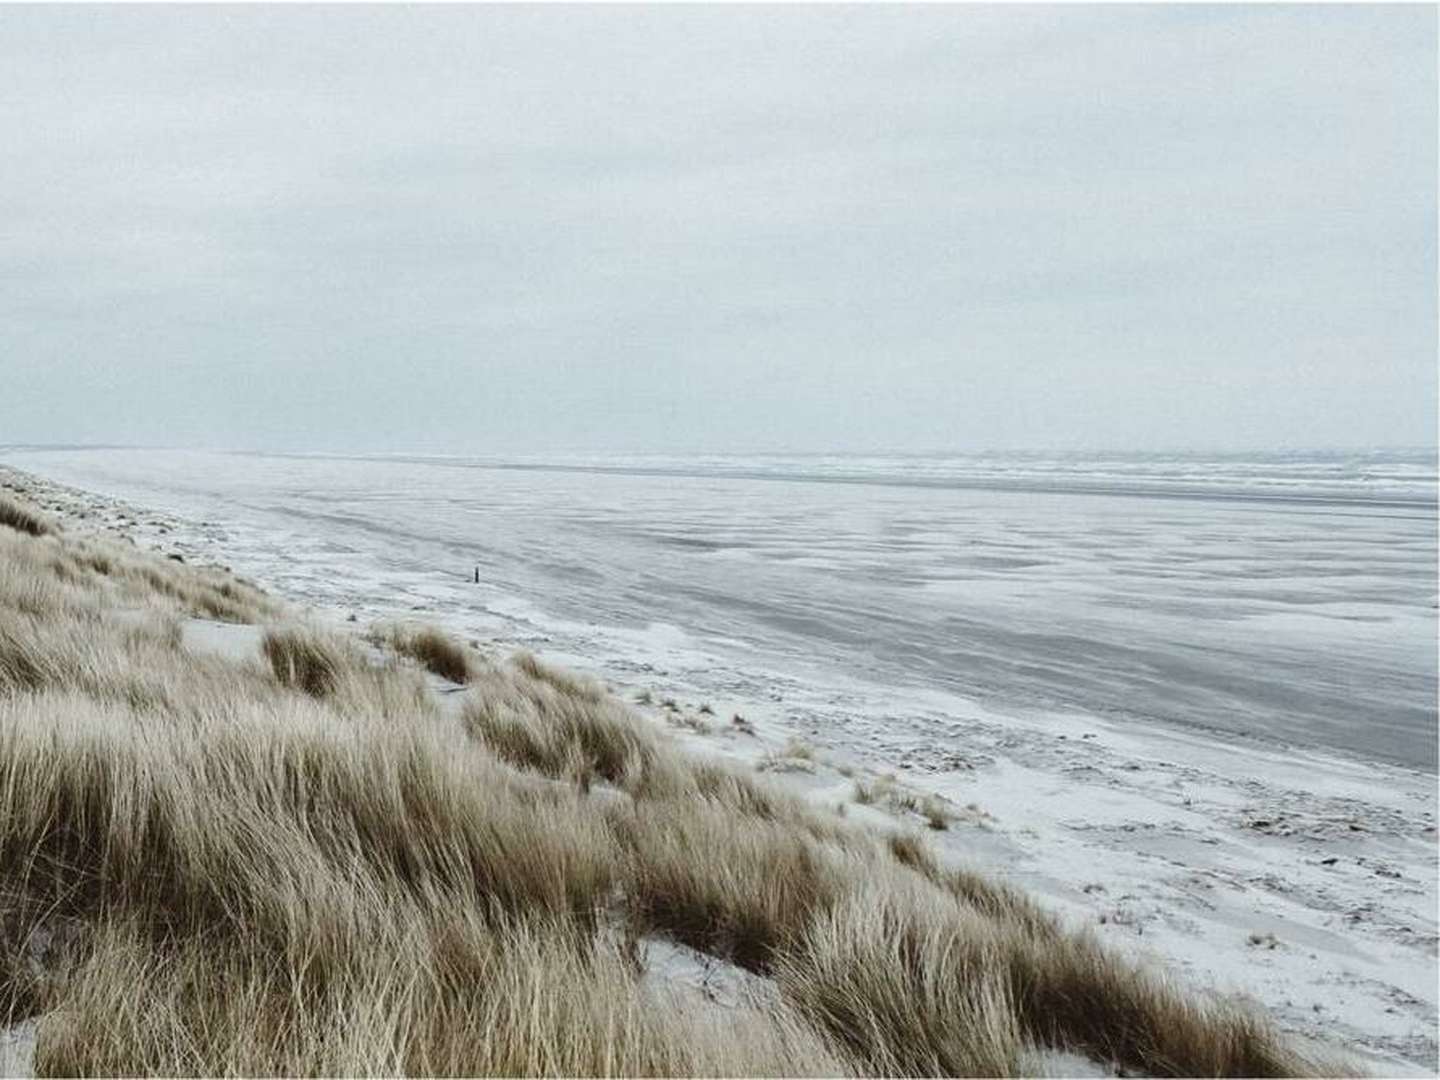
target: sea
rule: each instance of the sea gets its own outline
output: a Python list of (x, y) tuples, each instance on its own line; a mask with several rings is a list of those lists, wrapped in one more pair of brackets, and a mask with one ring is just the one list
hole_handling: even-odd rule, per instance
[(432, 612), (450, 627), (543, 650), (548, 647), (663, 671), (667, 661), (722, 689), (790, 683), (864, 685), (899, 710), (920, 691), (939, 691), (998, 708), (1084, 713), (1131, 725), (1167, 725), (1353, 755), (1435, 772), (1437, 759), (1437, 463), (1434, 449), (1207, 454), (341, 456), (167, 450), (3, 447), (0, 460), (51, 479), (184, 517), (209, 530), (235, 567), (315, 606)]

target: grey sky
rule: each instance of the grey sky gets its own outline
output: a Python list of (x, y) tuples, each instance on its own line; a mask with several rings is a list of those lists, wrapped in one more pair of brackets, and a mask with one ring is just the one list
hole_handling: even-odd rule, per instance
[(1434, 443), (1436, 436), (1436, 15), (1433, 7), (761, 7), (3, 8), (0, 29), (0, 442), (107, 441), (290, 449), (464, 452), (1250, 447)]

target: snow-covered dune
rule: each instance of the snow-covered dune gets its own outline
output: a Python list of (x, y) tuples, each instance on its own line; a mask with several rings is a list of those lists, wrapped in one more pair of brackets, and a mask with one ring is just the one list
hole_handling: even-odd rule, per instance
[(1200, 983), (1259, 997), (1291, 1031), (1341, 1040), (1377, 1057), (1380, 1072), (1436, 1068), (1436, 556), (1433, 460), (1196, 462), (988, 462), (981, 483), (959, 483), (960, 465), (911, 460), (915, 484), (895, 479), (907, 462), (495, 462), (274, 457), (153, 451), (5, 451), (6, 463), (104, 496), (53, 495), (127, 527), (139, 542), (218, 561), (338, 620), (418, 613), (470, 638), (534, 649), (656, 703), (640, 708), (710, 751), (750, 760), (850, 813), (924, 820), (898, 802), (854, 797), (891, 772), (902, 789), (942, 799), (952, 824), (935, 838), (947, 852), (1035, 889), (1057, 909)]

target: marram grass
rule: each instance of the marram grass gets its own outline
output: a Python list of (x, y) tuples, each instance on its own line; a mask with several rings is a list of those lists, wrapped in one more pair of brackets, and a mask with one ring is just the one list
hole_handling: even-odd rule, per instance
[[(466, 1075), (1016, 1075), (1036, 1068), (1041, 1048), (1065, 1048), (1136, 1071), (1170, 1075), (1304, 1075), (1322, 1068), (1292, 1051), (1254, 1011), (1187, 991), (1065, 929), (1020, 892), (941, 864), (917, 834), (886, 835), (847, 825), (754, 776), (685, 755), (603, 688), (524, 655), (496, 663), (430, 629), (386, 628), (374, 637), (384, 650), (292, 619), (282, 606), (221, 572), (171, 562), (108, 539), (58, 529), (20, 498), (0, 501), (0, 1014), (38, 1022), (34, 1065), (41, 1074)], [(682, 943), (752, 972), (755, 1000), (724, 1008), (646, 969), (642, 941), (659, 937)], [(261, 625), (253, 657), (236, 660), (187, 652), (180, 627), (192, 616)], [(424, 671), (467, 685), (458, 708), (442, 706)]]

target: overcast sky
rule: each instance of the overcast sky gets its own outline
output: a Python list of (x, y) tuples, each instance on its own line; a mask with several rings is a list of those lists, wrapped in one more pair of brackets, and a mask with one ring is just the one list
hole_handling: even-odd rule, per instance
[(463, 452), (1292, 447), (1427, 444), (1436, 441), (1436, 15), (1434, 7), (678, 7), (104, 8), (0, 6), (0, 443), (82, 441), (299, 450)]

